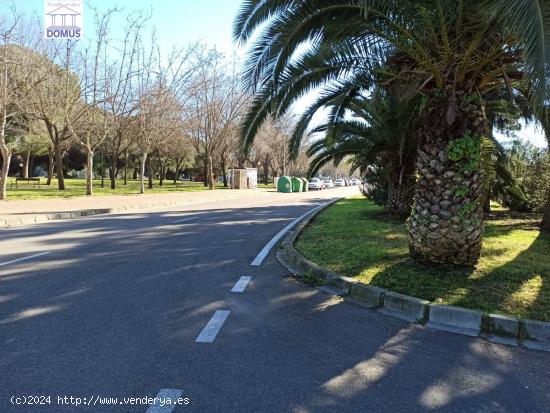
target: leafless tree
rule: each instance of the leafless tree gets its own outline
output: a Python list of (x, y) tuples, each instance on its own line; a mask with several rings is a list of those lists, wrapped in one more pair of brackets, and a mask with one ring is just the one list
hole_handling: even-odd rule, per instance
[(144, 28), (150, 17), (142, 12), (136, 12), (128, 14), (125, 35), (120, 44), (110, 49), (112, 61), (109, 72), (109, 90), (107, 94), (106, 109), (109, 114), (110, 128), (103, 145), (109, 164), (109, 173), (111, 189), (116, 189), (116, 177), (118, 169), (117, 165), (122, 157), (124, 157), (125, 178), (128, 164), (129, 152), (135, 143), (133, 139), (136, 132), (137, 114), (139, 107), (139, 101), (134, 89), (137, 82), (138, 75), (144, 68), (138, 66), (138, 53), (143, 52), (141, 41)]
[(79, 62), (74, 69), (79, 76), (79, 86), (74, 88), (74, 92), (80, 96), (71, 96), (67, 98), (64, 110), (65, 121), (75, 140), (85, 152), (87, 161), (86, 176), (86, 195), (93, 195), (93, 165), (94, 153), (103, 143), (107, 136), (110, 125), (108, 112), (106, 106), (109, 97), (111, 74), (108, 70), (107, 52), (109, 24), (112, 16), (117, 10), (109, 9), (101, 14), (95, 9), (95, 22), (96, 34), (93, 42), (82, 51)]
[(234, 132), (234, 127), (237, 120), (242, 114), (248, 97), (243, 93), (240, 83), (240, 77), (234, 64), (228, 67), (223, 56), (215, 52), (209, 52), (209, 56), (201, 67), (195, 79), (195, 93), (188, 108), (191, 114), (190, 129), (196, 150), (203, 162), (203, 171), (205, 178), (205, 184), (214, 190), (215, 181), (213, 167), (213, 158), (226, 137)]
[(7, 181), (12, 154), (12, 150), (7, 141), (6, 130), (11, 120), (20, 113), (22, 104), (21, 97), (22, 91), (29, 87), (29, 78), (28, 73), (30, 65), (29, 54), (24, 33), (19, 26), (20, 18), (13, 5), (10, 10), (12, 16), (3, 16), (0, 21), (0, 39), (1, 43), (0, 56), (0, 151), (2, 158), (2, 166), (0, 174), (0, 201), (6, 198)]

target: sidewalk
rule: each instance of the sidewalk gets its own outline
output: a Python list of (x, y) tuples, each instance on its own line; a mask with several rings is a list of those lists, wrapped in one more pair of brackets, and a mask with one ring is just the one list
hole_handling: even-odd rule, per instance
[(164, 208), (228, 200), (258, 197), (263, 197), (273, 193), (275, 189), (237, 190), (223, 189), (223, 190), (158, 194), (100, 196), (51, 199), (8, 201), (0, 202), (0, 228), (11, 227), (62, 219), (68, 219), (101, 214), (132, 212), (140, 210)]

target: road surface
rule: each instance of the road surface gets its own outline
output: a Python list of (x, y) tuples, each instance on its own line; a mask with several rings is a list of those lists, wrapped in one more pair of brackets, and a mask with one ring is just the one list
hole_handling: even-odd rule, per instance
[(128, 412), (151, 413), (212, 412), (298, 413), (336, 412), (550, 412), (550, 354), (494, 344), (478, 339), (437, 331), (410, 324), (359, 307), (285, 277), (287, 272), (270, 252), (259, 266), (250, 265), (265, 245), (291, 221), (320, 204), (358, 189), (343, 188), (316, 193), (284, 194), (128, 215), (110, 215), (0, 230), (0, 413)]

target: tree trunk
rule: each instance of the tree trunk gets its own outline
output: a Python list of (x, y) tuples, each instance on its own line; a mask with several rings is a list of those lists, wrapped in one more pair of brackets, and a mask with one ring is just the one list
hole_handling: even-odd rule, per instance
[(7, 193), (7, 182), (9, 169), (11, 160), (11, 155), (12, 157), (11, 151), (2, 139), (0, 143), (0, 152), (2, 156), (2, 166), (0, 176), (0, 200), (6, 199)]
[(48, 168), (47, 181), (47, 185), (50, 186), (52, 180), (54, 168), (55, 167), (54, 152), (52, 151), (50, 151), (48, 155)]
[(487, 125), (482, 104), (478, 102), (459, 102), (454, 106), (449, 104), (449, 97), (430, 96), (425, 108), (419, 117), (417, 133), (420, 141), (418, 150), (417, 161), (419, 178), (415, 194), (415, 204), (408, 222), (409, 236), (409, 249), (414, 258), (431, 263), (446, 263), (462, 265), (475, 265), (480, 257), (483, 231), (483, 218), (482, 207), (479, 203), (483, 179), (479, 160), (481, 138), (487, 131)]
[(142, 157), (141, 167), (140, 182), (140, 194), (143, 194), (145, 191), (145, 185), (144, 180), (145, 172), (145, 168), (147, 160), (147, 155), (145, 152)]
[(267, 160), (263, 162), (263, 172), (264, 176), (263, 177), (264, 184), (267, 186), (268, 185), (269, 171), (269, 161)]
[(58, 182), (58, 189), (61, 190), (65, 190), (65, 185), (63, 167), (61, 150), (58, 145), (54, 147), (55, 159), (55, 165)]
[(117, 176), (116, 169), (117, 160), (114, 156), (113, 159), (109, 159), (109, 172), (110, 186), (111, 190), (115, 190), (116, 188), (116, 174)]
[(93, 194), (93, 161), (94, 153), (90, 150), (88, 148), (87, 153), (87, 160), (86, 181), (86, 195), (88, 196), (92, 196)]
[(547, 197), (546, 204), (543, 211), (542, 230), (550, 232), (550, 183), (548, 183), (549, 189), (548, 187), (547, 193)]
[(204, 187), (207, 187), (209, 184), (209, 180), (208, 176), (209, 172), (208, 163), (209, 156), (207, 155), (206, 155), (203, 162), (204, 183)]
[(403, 177), (401, 184), (398, 179), (390, 181), (388, 188), (388, 193), (385, 205), (385, 210), (390, 214), (399, 218), (407, 218), (410, 214), (412, 206), (414, 193), (414, 177)]
[(209, 165), (208, 169), (209, 175), (209, 188), (210, 190), (214, 190), (215, 186), (214, 176), (213, 169), (213, 165), (212, 156), (210, 156), (208, 157)]
[(175, 173), (174, 177), (173, 184), (176, 185), (179, 177), (180, 172), (181, 162), (182, 161), (178, 160), (177, 159), (175, 169)]
[(124, 183), (125, 187), (127, 185), (128, 169), (128, 156), (127, 152), (125, 156), (124, 169)]
[(224, 188), (227, 188), (228, 186), (228, 180), (227, 171), (224, 167), (223, 172), (223, 182)]
[(152, 189), (153, 187), (153, 172), (151, 158), (150, 156), (148, 159), (148, 189)]
[(24, 157), (23, 162), (23, 178), (29, 179), (29, 170), (30, 158), (31, 152), (29, 151), (27, 151)]

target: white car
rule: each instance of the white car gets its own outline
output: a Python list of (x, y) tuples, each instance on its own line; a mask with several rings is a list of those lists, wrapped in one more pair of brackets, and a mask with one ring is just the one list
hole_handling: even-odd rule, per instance
[(339, 178), (334, 181), (334, 186), (338, 187), (342, 187), (347, 185), (346, 184), (344, 180), (345, 179)]
[(323, 181), (326, 187), (327, 188), (331, 189), (335, 186), (332, 180), (333, 179), (324, 179)]
[(308, 189), (311, 190), (320, 190), (324, 189), (325, 186), (323, 181), (318, 178), (313, 178), (309, 181), (308, 185)]
[(353, 180), (352, 178), (352, 185), (361, 185), (361, 181), (358, 179), (354, 178)]

